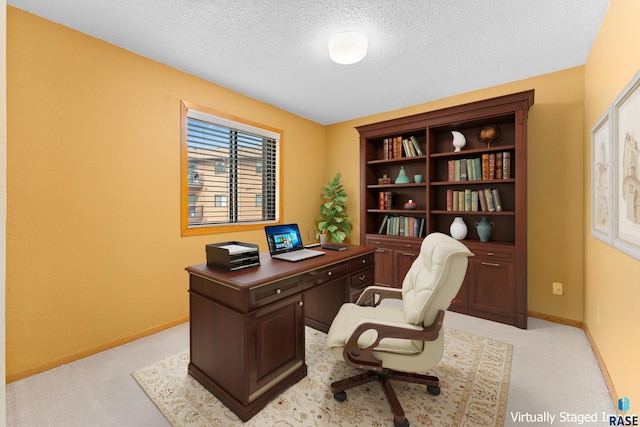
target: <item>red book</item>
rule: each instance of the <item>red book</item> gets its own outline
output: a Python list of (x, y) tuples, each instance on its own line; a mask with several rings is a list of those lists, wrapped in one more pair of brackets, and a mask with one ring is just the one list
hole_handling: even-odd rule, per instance
[(481, 211), (487, 211), (487, 205), (486, 198), (484, 190), (480, 190), (478, 193), (478, 197)]
[(446, 196), (447, 194), (446, 205), (446, 210), (449, 211), (453, 211), (453, 190), (447, 190)]

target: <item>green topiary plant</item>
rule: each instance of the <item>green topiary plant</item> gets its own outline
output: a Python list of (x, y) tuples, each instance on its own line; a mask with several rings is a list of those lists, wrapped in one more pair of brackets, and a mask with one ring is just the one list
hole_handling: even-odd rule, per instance
[(340, 182), (341, 174), (338, 172), (332, 180), (328, 180), (328, 184), (322, 186), (324, 192), (321, 196), (323, 202), (320, 207), (320, 215), (315, 218), (318, 220), (318, 230), (316, 233), (316, 239), (326, 231), (328, 241), (338, 243), (342, 243), (347, 237), (351, 237), (351, 224), (348, 222), (352, 219), (347, 214), (345, 208), (347, 200), (347, 195), (343, 188), (343, 186)]

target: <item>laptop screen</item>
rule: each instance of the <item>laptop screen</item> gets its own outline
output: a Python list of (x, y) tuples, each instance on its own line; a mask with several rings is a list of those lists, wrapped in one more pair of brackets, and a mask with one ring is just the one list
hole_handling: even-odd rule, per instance
[(284, 224), (286, 225), (265, 226), (265, 231), (269, 250), (272, 255), (275, 254), (287, 252), (303, 248), (302, 240), (300, 234), (297, 224)]

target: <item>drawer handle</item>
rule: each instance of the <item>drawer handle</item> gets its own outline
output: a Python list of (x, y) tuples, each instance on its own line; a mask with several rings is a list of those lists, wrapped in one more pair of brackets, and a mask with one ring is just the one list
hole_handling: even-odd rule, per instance
[(403, 253), (402, 255), (414, 257), (417, 255), (414, 253)]
[(281, 294), (282, 292), (282, 291), (279, 287), (276, 291), (276, 294)]
[(496, 263), (493, 263), (483, 262), (480, 264), (488, 266), (500, 267), (500, 264)]
[(487, 252), (486, 255), (488, 256), (492, 256), (495, 254), (492, 252)]
[(364, 258), (362, 261), (362, 264), (366, 264), (366, 260)]
[(299, 306), (303, 306), (304, 305), (303, 301), (299, 301), (298, 305), (299, 303)]
[(379, 252), (382, 253), (386, 251), (383, 249), (375, 249), (375, 252)]
[(333, 275), (332, 274), (332, 272), (330, 271), (326, 274), (329, 276)]
[(357, 278), (361, 281), (365, 280), (366, 276), (366, 274), (364, 274), (360, 276)]

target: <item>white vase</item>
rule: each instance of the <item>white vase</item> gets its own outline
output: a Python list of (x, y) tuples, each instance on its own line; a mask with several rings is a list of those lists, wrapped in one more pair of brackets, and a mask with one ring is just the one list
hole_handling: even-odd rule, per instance
[(466, 140), (463, 134), (457, 131), (451, 131), (453, 137), (453, 141), (452, 143), (454, 147), (454, 152), (458, 152), (462, 150), (460, 149), (466, 145)]
[(458, 240), (462, 240), (466, 237), (468, 230), (466, 225), (461, 217), (455, 217), (450, 227), (450, 234), (454, 239)]

